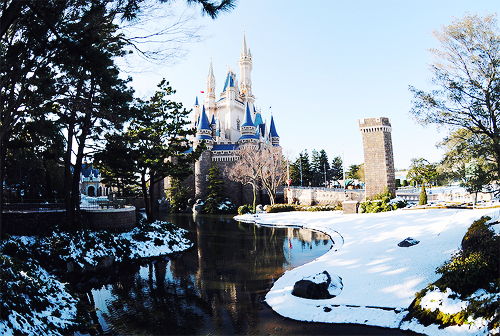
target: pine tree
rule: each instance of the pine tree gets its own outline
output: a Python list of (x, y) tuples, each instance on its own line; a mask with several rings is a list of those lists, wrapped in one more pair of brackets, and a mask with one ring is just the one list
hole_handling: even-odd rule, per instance
[(312, 186), (323, 187), (325, 186), (325, 182), (329, 182), (329, 174), (330, 166), (328, 162), (328, 157), (324, 149), (323, 149), (318, 152), (313, 149), (311, 163), (311, 168), (313, 175)]
[(423, 183), (422, 186), (419, 202), (419, 205), (423, 205), (427, 204), (427, 194), (425, 189), (425, 185)]
[(299, 158), (291, 165), (291, 175), (292, 185), (299, 186), (309, 186), (309, 184), (312, 180), (313, 174), (309, 160), (309, 156), (306, 149), (299, 154)]
[(216, 214), (221, 212), (220, 207), (221, 203), (225, 200), (224, 191), (225, 191), (224, 182), (221, 176), (219, 168), (217, 164), (213, 164), (209, 170), (208, 179), (209, 179), (208, 192), (203, 212), (211, 214)]
[(338, 156), (332, 159), (332, 160), (330, 172), (330, 179), (336, 181), (343, 179), (343, 166), (342, 157)]
[(182, 185), (182, 180), (177, 178), (171, 178), (171, 186), (168, 190), (168, 194), (170, 199), (170, 203), (171, 207), (170, 212), (174, 213), (182, 211), (188, 207), (190, 193), (191, 189)]

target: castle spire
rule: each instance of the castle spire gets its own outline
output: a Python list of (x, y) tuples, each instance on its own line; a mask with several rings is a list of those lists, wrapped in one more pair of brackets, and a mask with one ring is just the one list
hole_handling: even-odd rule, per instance
[(253, 105), (255, 98), (252, 94), (251, 72), (252, 68), (252, 56), (247, 49), (245, 32), (243, 32), (243, 42), (242, 51), (240, 55), (240, 59), (238, 63), (240, 68), (240, 76), (241, 80), (240, 87), (240, 91), (241, 99), (245, 102), (249, 102)]
[(207, 79), (207, 86), (205, 102), (206, 107), (208, 111), (208, 115), (211, 116), (215, 113), (215, 104), (216, 106), (215, 97), (215, 87), (216, 83), (215, 81), (215, 77), (213, 73), (213, 61), (211, 58), (209, 73)]
[(242, 58), (246, 56), (248, 56), (246, 41), (245, 34), (245, 30), (243, 30), (243, 44), (242, 48), (241, 57)]

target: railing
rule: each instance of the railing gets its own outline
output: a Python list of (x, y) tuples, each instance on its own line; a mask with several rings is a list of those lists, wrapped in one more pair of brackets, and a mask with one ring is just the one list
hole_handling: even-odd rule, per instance
[(25, 203), (4, 203), (3, 208), (3, 212), (39, 212), (54, 211), (58, 211), (65, 210), (65, 202), (57, 203), (45, 203), (27, 202)]

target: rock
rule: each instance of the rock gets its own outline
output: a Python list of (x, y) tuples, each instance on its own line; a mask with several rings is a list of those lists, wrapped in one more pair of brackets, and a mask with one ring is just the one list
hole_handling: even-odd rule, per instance
[(399, 248), (400, 247), (410, 247), (415, 245), (421, 242), (411, 237), (409, 237), (398, 243)]
[(263, 206), (260, 204), (256, 206), (256, 211), (258, 212), (262, 212), (263, 210)]
[(292, 291), (292, 295), (308, 299), (327, 299), (332, 298), (336, 296), (342, 291), (343, 285), (340, 277), (334, 276), (333, 280), (327, 271), (323, 272), (303, 279), (296, 282)]

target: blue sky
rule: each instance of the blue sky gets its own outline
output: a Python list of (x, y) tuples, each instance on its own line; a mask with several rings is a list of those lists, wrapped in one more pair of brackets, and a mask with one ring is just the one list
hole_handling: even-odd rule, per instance
[[(332, 0), (240, 0), (234, 10), (213, 20), (198, 15), (193, 24), (202, 26), (200, 31), (205, 37), (201, 42), (184, 44), (187, 55), (176, 62), (167, 61), (160, 64), (148, 64), (140, 60), (129, 74), (134, 78), (133, 85), (140, 97), (151, 95), (160, 80), (165, 77), (177, 91), (173, 99), (183, 103), (186, 108), (191, 109), (197, 95), (202, 101), (211, 57), (217, 84), (217, 98), (222, 89), (228, 66), (235, 68), (239, 78), (238, 60), (242, 45), (243, 29), (253, 57), (252, 90), (264, 119), (270, 120), (271, 106), (282, 148), (295, 157), (306, 148), (310, 156), (313, 149), (326, 151), (330, 159), (341, 154), (343, 148), (346, 165), (363, 163), (362, 141), (357, 119), (373, 117), (390, 117), (393, 129), (392, 135), (396, 169), (403, 169), (409, 166), (411, 158), (423, 157), (432, 162), (439, 161), (443, 153), (434, 145), (448, 133), (446, 129), (438, 131), (434, 126), (425, 128), (415, 123), (408, 113), (411, 107), (412, 94), (408, 90), (409, 85), (426, 90), (432, 89), (428, 67), (433, 59), (428, 49), (438, 46), (431, 33), (467, 13), (481, 15), (497, 13), (500, 7), (500, 1), (420, 0), (349, 0), (338, 1)], [(178, 12), (184, 2), (178, 0)], [(191, 8), (192, 12), (198, 13), (199, 8)], [(170, 21), (166, 20), (159, 24), (168, 25)]]

